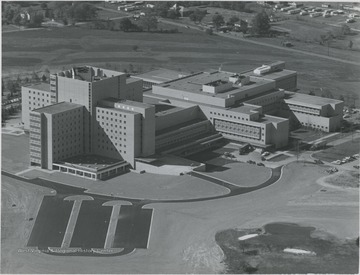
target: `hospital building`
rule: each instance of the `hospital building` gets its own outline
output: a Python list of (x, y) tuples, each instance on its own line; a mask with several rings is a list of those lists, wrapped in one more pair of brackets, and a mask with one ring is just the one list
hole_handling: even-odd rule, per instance
[(100, 180), (136, 168), (137, 163), (151, 163), (160, 155), (171, 154), (183, 157), (218, 145), (224, 138), (240, 144), (249, 143), (259, 148), (276, 149), (287, 146), (290, 131), (302, 125), (326, 132), (339, 130), (342, 117), (343, 101), (313, 96), (296, 92), (297, 86), (297, 72), (285, 69), (285, 63), (280, 61), (243, 72), (230, 72), (213, 70), (182, 75), (166, 71), (166, 77), (161, 76), (161, 71), (156, 72), (157, 82), (150, 85), (143, 85), (144, 78), (150, 84), (149, 75), (130, 77), (123, 73), (89, 66), (80, 66), (51, 75), (49, 84), (44, 83), (22, 87), (23, 126), (30, 132), (30, 164), (51, 170), (55, 170), (83, 177)]

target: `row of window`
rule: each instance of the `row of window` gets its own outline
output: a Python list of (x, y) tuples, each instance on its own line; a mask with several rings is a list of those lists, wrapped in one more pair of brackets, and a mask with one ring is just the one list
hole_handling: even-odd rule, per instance
[(238, 134), (244, 136), (260, 139), (260, 128), (252, 126), (245, 125), (237, 123), (227, 121), (223, 121), (219, 120), (216, 119), (214, 125), (216, 130), (219, 131), (224, 131)]
[[(123, 121), (121, 120), (110, 118), (110, 119), (107, 117), (103, 118), (105, 117), (103, 115), (101, 118), (103, 120), (107, 119), (105, 120), (108, 120), (121, 123), (124, 122), (122, 123), (126, 124), (126, 120)], [(100, 114), (99, 116), (98, 114), (97, 118), (100, 119)]]
[(248, 118), (243, 119), (245, 118), (243, 117), (237, 117), (234, 115), (235, 116), (231, 115), (225, 114), (222, 113), (222, 114), (210, 111), (211, 116), (212, 114), (220, 116), (233, 118), (235, 119), (237, 119), (235, 118), (244, 120), (248, 121)]
[(295, 111), (306, 112), (304, 113), (320, 114), (320, 110), (318, 109), (307, 107), (291, 104), (287, 104), (290, 109)]
[(326, 130), (328, 130), (328, 128), (329, 127), (315, 124), (301, 122), (302, 125), (305, 126), (311, 127), (314, 128), (320, 128)]
[[(35, 95), (36, 94), (36, 91), (33, 91), (29, 90), (29, 96), (31, 93)], [(46, 94), (42, 92), (41, 95), (43, 96), (47, 95), (45, 96), (49, 97), (49, 95), (47, 92)], [(37, 92), (37, 96), (38, 94), (40, 97), (40, 92)], [(30, 96), (29, 97), (30, 99)]]
[[(224, 135), (229, 137), (230, 139), (231, 137), (232, 136), (237, 138), (241, 137), (239, 138), (243, 138), (249, 140), (254, 140), (258, 141), (261, 139), (259, 138), (255, 138), (247, 136), (246, 136), (239, 134), (231, 133), (220, 131), (218, 131)], [(264, 140), (262, 137), (261, 141), (264, 142)]]
[[(103, 113), (101, 114), (105, 114), (109, 115), (108, 114), (121, 117), (123, 116), (125, 118), (128, 116), (124, 114), (125, 115), (119, 114), (121, 113), (109, 111), (99, 110), (99, 112)], [(98, 117), (99, 119), (99, 116)]]

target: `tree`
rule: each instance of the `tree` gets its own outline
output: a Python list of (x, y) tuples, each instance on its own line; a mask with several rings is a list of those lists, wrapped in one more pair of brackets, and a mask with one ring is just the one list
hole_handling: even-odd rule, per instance
[(351, 40), (350, 40), (348, 45), (349, 49), (352, 49), (353, 45), (353, 41)]
[(129, 67), (129, 71), (128, 69), (129, 73), (133, 73), (134, 71), (134, 67), (130, 62)]
[(149, 31), (153, 29), (156, 30), (158, 25), (158, 23), (157, 18), (153, 15), (148, 13), (140, 19), (139, 24), (143, 29), (147, 29), (147, 31)]
[(344, 24), (344, 26), (343, 24), (341, 28), (341, 32), (343, 35), (347, 35), (351, 33), (351, 29), (348, 25)]
[(202, 21), (206, 14), (206, 11), (201, 11), (203, 10), (196, 9), (194, 12), (189, 15), (190, 20), (195, 21), (193, 22), (198, 22), (200, 23)]
[(111, 20), (107, 20), (106, 23), (106, 28), (109, 30), (114, 31), (115, 27), (115, 22)]
[[(158, 1), (160, 2), (155, 2), (153, 3), (155, 6), (154, 10), (156, 15), (161, 17), (166, 18), (169, 10), (170, 6), (172, 3), (167, 1)], [(145, 12), (145, 14), (148, 14), (150, 12)]]
[(189, 16), (189, 19), (194, 22), (198, 21), (197, 20), (197, 18), (195, 14), (195, 13), (191, 13)]
[(264, 12), (257, 13), (255, 17), (253, 18), (252, 23), (252, 31), (257, 34), (263, 35), (268, 33), (270, 29), (270, 20), (267, 14), (263, 11)]
[(340, 95), (339, 98), (340, 99), (338, 100), (345, 101), (345, 97), (342, 95)]
[(30, 27), (40, 27), (43, 21), (43, 15), (41, 14), (34, 14), (36, 15), (32, 16), (31, 17), (29, 24)]
[(125, 31), (125, 32), (131, 30), (133, 28), (133, 24), (129, 18), (124, 18), (120, 20), (120, 30)]
[(315, 92), (313, 91), (311, 91), (307, 94), (314, 96), (315, 96)]
[(232, 25), (233, 26), (236, 22), (240, 21), (240, 18), (239, 17), (234, 15), (235, 16), (230, 17), (227, 23), (228, 25)]
[(47, 3), (46, 2), (42, 2), (40, 6), (42, 9), (47, 9), (48, 7), (47, 8)]
[(32, 74), (32, 79), (36, 82), (38, 82), (40, 79), (36, 72), (34, 71)]
[(2, 97), (4, 95), (5, 87), (4, 81), (2, 78), (2, 90), (1, 88), (2, 92)]
[(135, 46), (132, 46), (133, 51), (137, 51), (139, 47), (137, 45), (133, 45)]
[(248, 29), (248, 23), (244, 20), (240, 20), (240, 27), (238, 28), (240, 32), (247, 33)]
[(212, 19), (213, 23), (217, 29), (223, 24), (224, 24), (224, 20), (223, 16), (219, 14), (215, 14)]
[(6, 89), (10, 92), (10, 97), (12, 97), (17, 93), (20, 88), (20, 84), (19, 86), (15, 81), (9, 80), (8, 80)]
[(169, 10), (167, 13), (166, 17), (172, 19), (178, 19), (180, 16), (180, 14), (178, 10), (177, 10), (171, 9), (173, 10)]
[(44, 74), (41, 79), (42, 79), (42, 82), (46, 82), (47, 78), (45, 74)]
[(97, 17), (97, 9), (92, 5), (85, 3), (74, 2), (74, 3), (71, 7), (69, 13), (74, 15), (70, 17), (75, 20), (78, 21), (84, 21), (94, 19)]
[(212, 35), (213, 34), (213, 30), (210, 28), (209, 28), (205, 30), (205, 33), (209, 35)]

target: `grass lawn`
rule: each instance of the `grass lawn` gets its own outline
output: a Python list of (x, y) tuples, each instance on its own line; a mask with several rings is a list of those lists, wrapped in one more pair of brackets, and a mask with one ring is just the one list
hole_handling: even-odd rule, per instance
[(250, 164), (246, 163), (233, 162), (225, 165), (226, 169), (219, 169), (220, 171), (205, 172), (204, 174), (218, 178), (232, 183), (239, 186), (244, 187), (250, 187), (259, 185), (266, 181), (271, 175), (271, 170), (268, 168)]
[(354, 171), (342, 171), (340, 172), (335, 174), (330, 177), (326, 178), (325, 182), (336, 186), (344, 187), (359, 188), (359, 173)]
[(2, 134), (2, 154), (1, 158), (2, 162), (2, 169), (12, 173), (16, 173), (24, 170), (29, 167), (29, 136), (28, 134), (17, 136), (5, 134)]
[(45, 178), (50, 180), (88, 189), (89, 193), (103, 194), (108, 196), (112, 194), (115, 196), (134, 198), (157, 199), (165, 200), (180, 199), (188, 199), (215, 196), (229, 193), (227, 189), (207, 181), (186, 175), (182, 176), (178, 176), (160, 175), (147, 173), (143, 174), (131, 173), (124, 174), (114, 178), (104, 181), (95, 181), (57, 172), (49, 174), (38, 170), (33, 170), (22, 175), (29, 178), (40, 177)]
[(326, 161), (331, 162), (335, 160), (340, 160), (346, 157), (359, 153), (360, 149), (360, 140), (358, 137), (357, 139), (351, 140), (347, 142), (343, 143), (327, 149), (313, 155), (313, 157)]
[[(298, 71), (298, 86), (301, 92), (308, 93), (309, 89), (321, 90), (320, 88), (329, 90), (336, 99), (341, 94), (356, 98), (356, 104), (360, 104), (358, 93), (356, 92), (360, 82), (358, 77), (360, 70), (358, 66), (351, 65), (315, 57), (310, 58), (300, 53), (290, 52), (221, 37), (215, 35), (211, 36), (199, 31), (179, 27), (180, 33), (172, 34), (142, 32), (140, 33), (88, 29), (79, 27), (68, 27), (62, 28), (4, 33), (2, 38), (3, 76), (42, 70), (47, 67), (53, 72), (77, 65), (89, 64), (121, 71), (128, 69), (130, 62), (137, 71), (147, 71), (154, 68), (164, 67), (170, 69), (194, 72), (203, 70), (216, 69), (221, 65), (223, 70), (228, 71), (240, 72), (279, 60), (286, 61), (286, 68)], [(138, 51), (131, 50), (135, 44), (139, 47)], [(348, 55), (353, 56), (352, 52), (345, 51)], [(175, 26), (166, 26), (168, 30)]]

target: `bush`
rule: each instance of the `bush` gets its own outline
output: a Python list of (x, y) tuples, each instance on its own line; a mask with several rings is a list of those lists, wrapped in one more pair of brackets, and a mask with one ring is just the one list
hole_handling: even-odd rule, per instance
[(207, 29), (206, 28), (205, 33), (209, 35), (213, 35), (213, 30), (211, 29)]

